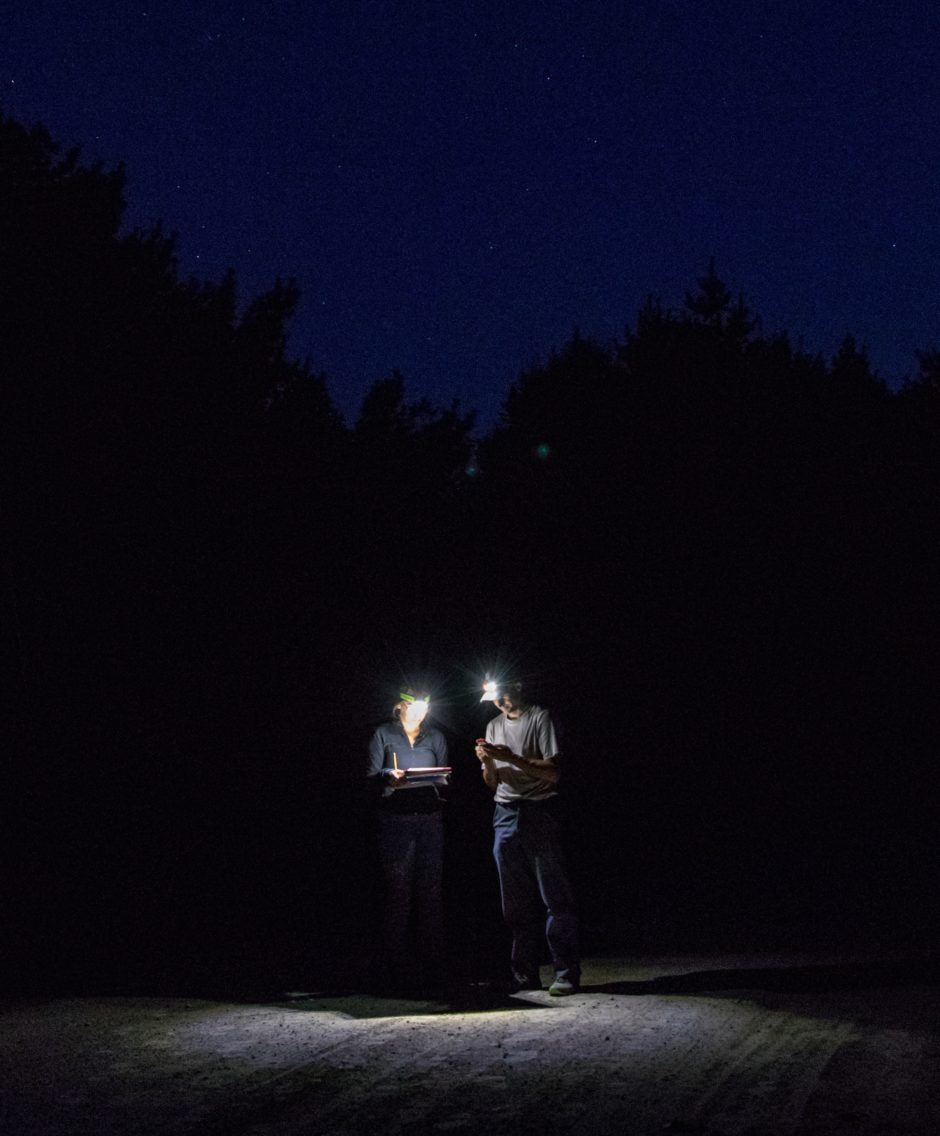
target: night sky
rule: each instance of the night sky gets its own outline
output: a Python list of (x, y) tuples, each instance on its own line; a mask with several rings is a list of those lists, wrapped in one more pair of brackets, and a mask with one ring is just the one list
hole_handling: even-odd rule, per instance
[(0, 109), (29, 125), (41, 121), (64, 146), (79, 145), (85, 160), (127, 164), (127, 226), (162, 224), (178, 234), (181, 271), (214, 280), (234, 267), (244, 301), (269, 288), (277, 277), (296, 276), (304, 297), (291, 331), (290, 352), (326, 372), (337, 405), (351, 418), (369, 384), (399, 368), (410, 396), (476, 409), (487, 427), (517, 373), (579, 330), (606, 342), (619, 338), (649, 293), (676, 308), (714, 254), (719, 273), (761, 315), (763, 332), (786, 331), (807, 350), (831, 356), (847, 332), (865, 345), (878, 372), (894, 386), (916, 370), (916, 351), (939, 346), (940, 10), (918, 0), (645, 0), (638, 2), (535, 0), (332, 0), (143, 0), (35, 1), (6, 5), (0, 20)]

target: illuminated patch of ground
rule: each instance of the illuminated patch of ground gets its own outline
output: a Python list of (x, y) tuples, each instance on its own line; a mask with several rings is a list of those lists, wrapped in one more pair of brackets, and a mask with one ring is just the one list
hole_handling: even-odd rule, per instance
[(936, 1077), (940, 999), (928, 965), (819, 965), (806, 960), (700, 959), (594, 961), (585, 966), (585, 993), (557, 1000), (542, 992), (503, 998), (489, 991), (466, 991), (458, 1003), (391, 1001), (350, 992), (297, 992), (265, 1005), (191, 1000), (107, 998), (44, 1001), (8, 1006), (0, 1014), (4, 1130), (27, 1136), (64, 1136), (108, 1132), (210, 1134), (415, 1133), (484, 1130), (488, 1133), (674, 1133), (824, 1136), (899, 1133), (933, 1136), (940, 1131), (940, 1080)]

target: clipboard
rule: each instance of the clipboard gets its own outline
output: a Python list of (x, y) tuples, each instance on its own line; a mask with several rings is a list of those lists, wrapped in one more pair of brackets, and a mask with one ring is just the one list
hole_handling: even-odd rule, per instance
[(425, 780), (432, 779), (436, 777), (446, 777), (450, 775), (452, 771), (452, 767), (448, 766), (434, 766), (430, 767), (414, 767), (403, 770), (406, 780)]

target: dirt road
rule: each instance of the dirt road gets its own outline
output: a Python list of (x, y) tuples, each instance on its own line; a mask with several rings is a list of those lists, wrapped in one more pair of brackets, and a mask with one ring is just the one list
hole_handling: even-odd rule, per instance
[(787, 960), (699, 959), (591, 961), (585, 968), (585, 992), (563, 1000), (538, 992), (501, 999), (479, 990), (461, 1004), (399, 1002), (354, 994), (296, 994), (276, 1002), (243, 1004), (177, 999), (86, 998), (7, 1005), (0, 1014), (3, 1092), (0, 1131), (21, 1136), (75, 1136), (104, 1133), (251, 1136), (435, 1132), (642, 1134), (873, 1136), (940, 1133), (940, 995), (929, 968), (821, 966)]

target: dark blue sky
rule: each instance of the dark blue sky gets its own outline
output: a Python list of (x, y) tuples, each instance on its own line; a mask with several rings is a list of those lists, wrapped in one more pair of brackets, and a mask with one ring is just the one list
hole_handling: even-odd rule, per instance
[(893, 384), (916, 369), (915, 350), (940, 346), (940, 9), (930, 2), (847, 0), (582, 0), (410, 0), (213, 0), (30, 0), (0, 13), (0, 109), (30, 124), (41, 120), (64, 145), (80, 145), (85, 159), (127, 163), (128, 222), (177, 230), (182, 271), (215, 280), (234, 266), (243, 300), (264, 291), (278, 275), (297, 277), (304, 295), (291, 335), (291, 351), (327, 373), (336, 403), (350, 417), (370, 382), (398, 367), (412, 396), (475, 407), (487, 426), (520, 369), (565, 341), (574, 326), (605, 341), (620, 336), (650, 292), (675, 307), (714, 254), (720, 275), (744, 295), (768, 331), (786, 330), (808, 349), (830, 356), (849, 331), (867, 346), (876, 369)]

